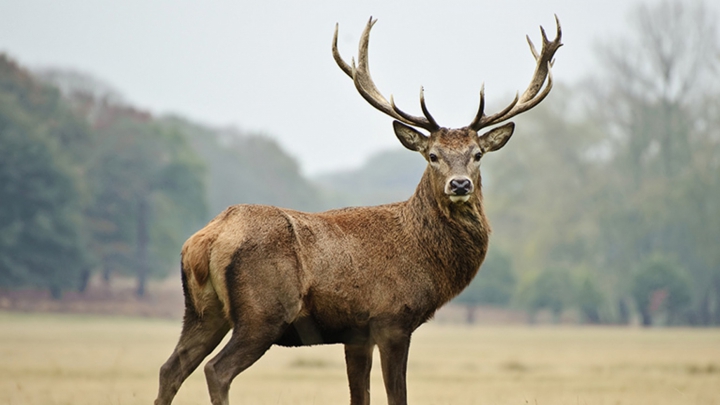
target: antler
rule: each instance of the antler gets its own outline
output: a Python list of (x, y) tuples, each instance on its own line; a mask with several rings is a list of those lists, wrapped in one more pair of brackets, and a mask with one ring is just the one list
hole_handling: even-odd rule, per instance
[[(544, 99), (549, 93), (552, 88), (552, 77), (551, 68), (554, 63), (553, 55), (561, 45), (562, 47), (561, 38), (562, 34), (561, 27), (558, 17), (555, 15), (557, 30), (556, 37), (553, 41), (549, 41), (542, 26), (540, 27), (543, 41), (541, 52), (539, 55), (528, 35), (527, 38), (531, 51), (537, 63), (531, 82), (525, 92), (520, 96), (516, 95), (513, 101), (506, 108), (499, 112), (490, 116), (486, 116), (484, 112), (485, 101), (484, 98), (484, 84), (480, 92), (480, 103), (478, 113), (469, 126), (473, 130), (477, 131), (485, 127), (505, 121), (534, 107)], [(541, 93), (540, 91), (547, 77), (547, 84)]]
[(338, 30), (338, 24), (336, 24), (333, 40), (332, 49), (333, 57), (338, 65), (349, 77), (353, 79), (355, 86), (362, 97), (374, 107), (384, 113), (402, 122), (412, 126), (423, 128), (431, 132), (440, 128), (437, 123), (426, 108), (423, 88), (421, 86), (420, 97), (421, 107), (424, 117), (413, 116), (402, 111), (395, 105), (392, 95), (390, 98), (390, 102), (379, 92), (372, 79), (369, 72), (368, 55), (369, 39), (370, 31), (377, 20), (373, 20), (371, 16), (362, 34), (359, 45), (358, 56), (358, 64), (356, 67), (354, 57), (352, 60), (352, 65), (348, 65), (342, 58), (339, 53), (337, 48)]

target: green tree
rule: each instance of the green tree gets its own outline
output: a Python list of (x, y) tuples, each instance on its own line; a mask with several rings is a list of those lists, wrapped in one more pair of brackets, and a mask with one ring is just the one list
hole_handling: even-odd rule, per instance
[(686, 274), (676, 263), (660, 257), (652, 257), (643, 261), (639, 269), (634, 273), (632, 281), (632, 295), (640, 313), (643, 326), (652, 326), (654, 315), (665, 312), (668, 318), (668, 323), (674, 323), (681, 319), (682, 312), (690, 302), (690, 284)]
[(93, 148), (88, 152), (87, 187), (92, 198), (85, 209), (91, 242), (90, 249), (97, 258), (106, 280), (113, 273), (135, 275), (138, 280), (138, 294), (143, 295), (147, 276), (163, 276), (168, 269), (175, 266), (181, 243), (205, 221), (230, 205), (241, 203), (255, 203), (277, 205), (306, 210), (317, 210), (323, 206), (315, 188), (302, 175), (296, 162), (268, 137), (243, 135), (236, 131), (211, 129), (179, 118), (156, 119), (147, 113), (127, 106), (113, 89), (100, 81), (76, 72), (45, 70), (41, 76), (63, 89), (67, 100), (76, 112), (90, 124), (94, 137)]
[(203, 166), (182, 134), (153, 121), (148, 114), (124, 106), (104, 105), (93, 99), (88, 99), (94, 103), (92, 123), (98, 138), (91, 165), (93, 194), (97, 197), (88, 210), (95, 242), (94, 249), (101, 258), (106, 278), (113, 271), (137, 276), (137, 295), (143, 296), (149, 275), (163, 276), (173, 267), (181, 244), (207, 216), (204, 191)]
[(605, 304), (605, 297), (603, 292), (600, 288), (596, 279), (591, 273), (585, 273), (580, 276), (577, 284), (576, 295), (576, 302), (581, 315), (584, 321), (588, 323), (595, 324), (601, 323), (602, 319), (601, 315), (602, 309)]
[[(620, 287), (630, 285), (629, 273), (623, 270), (639, 266), (645, 258), (661, 252), (675, 256), (692, 275), (694, 308), (687, 320), (706, 324), (720, 321), (720, 279), (719, 275), (720, 259), (712, 242), (720, 239), (720, 229), (717, 225), (718, 197), (717, 179), (720, 140), (712, 123), (714, 102), (720, 92), (720, 84), (716, 72), (720, 47), (716, 16), (701, 2), (666, 1), (653, 5), (639, 5), (631, 15), (631, 31), (621, 39), (608, 41), (601, 48), (601, 67), (598, 71), (592, 98), (596, 102), (591, 108), (607, 136), (608, 159), (603, 190), (597, 197), (602, 204), (597, 219), (600, 229), (597, 247), (604, 252), (604, 267), (608, 268)], [(630, 292), (627, 288), (618, 288), (617, 300), (621, 303)]]
[[(207, 217), (203, 164), (188, 142), (186, 135), (171, 128), (147, 113), (125, 104), (117, 92), (100, 81), (81, 73), (59, 70), (44, 70), (39, 76), (62, 89), (65, 101), (81, 120), (90, 126), (92, 137), (91, 146), (82, 151), (86, 175), (84, 181), (88, 196), (84, 211), (85, 224), (89, 238), (87, 249), (95, 258), (107, 281), (113, 272), (137, 277), (137, 295), (144, 295), (148, 276), (159, 277), (177, 265), (177, 254), (181, 244)], [(85, 272), (84, 280), (89, 279), (89, 272)]]
[(81, 151), (85, 149), (88, 133), (87, 129), (63, 104), (59, 93), (56, 89), (38, 82), (26, 71), (5, 56), (0, 56), (0, 286), (48, 288), (57, 299), (64, 289), (78, 287), (81, 275), (91, 264), (85, 250), (84, 229), (82, 218), (83, 199)]
[(579, 108), (582, 104), (581, 94), (558, 83), (552, 94), (540, 105), (519, 119), (516, 133), (500, 155), (487, 157), (483, 163), (483, 186), (485, 190), (487, 211), (494, 229), (493, 243), (511, 256), (522, 285), (539, 276), (533, 269), (554, 268), (585, 269), (597, 280), (596, 287), (604, 289), (613, 283), (602, 268), (602, 254), (597, 247), (598, 224), (597, 219), (599, 190), (604, 182), (603, 174), (604, 157), (602, 153), (603, 135)]
[(519, 304), (527, 310), (533, 320), (535, 315), (539, 310), (546, 309), (551, 312), (555, 321), (559, 321), (560, 317), (565, 309), (571, 306), (576, 295), (574, 291), (574, 284), (570, 272), (563, 268), (548, 268), (542, 271), (531, 273), (526, 273), (520, 283), (517, 295)]
[(81, 208), (77, 196), (77, 186), (69, 168), (58, 161), (50, 144), (36, 134), (31, 127), (14, 126), (5, 119), (4, 113), (8, 111), (4, 105), (0, 108), (0, 197), (3, 206), (0, 212), (0, 286), (29, 286), (49, 288), (55, 297), (59, 297), (61, 290), (77, 286), (80, 272), (87, 265), (82, 247)]
[(485, 305), (501, 307), (505, 307), (509, 305), (516, 286), (516, 279), (512, 268), (512, 264), (509, 256), (498, 249), (490, 249), (486, 258), (478, 274), (464, 291), (459, 296), (454, 299), (454, 302), (466, 306), (468, 310), (467, 315), (467, 322), (472, 324), (475, 320), (475, 308), (479, 305)]

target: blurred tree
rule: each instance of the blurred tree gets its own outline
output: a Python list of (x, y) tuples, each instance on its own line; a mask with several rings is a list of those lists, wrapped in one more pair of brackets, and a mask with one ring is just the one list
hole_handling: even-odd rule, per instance
[(563, 268), (555, 267), (557, 268), (548, 268), (539, 272), (526, 273), (520, 282), (517, 294), (517, 298), (520, 305), (528, 311), (533, 320), (538, 310), (547, 309), (552, 313), (554, 321), (558, 322), (564, 310), (572, 305), (576, 296), (573, 280), (570, 272)]
[[(494, 230), (494, 244), (510, 254), (521, 281), (521, 289), (535, 283), (543, 283), (539, 278), (550, 276), (548, 272), (532, 272), (538, 268), (551, 268), (588, 269), (599, 293), (613, 283), (601, 270), (602, 254), (597, 248), (596, 243), (599, 227), (596, 217), (598, 209), (597, 200), (598, 191), (603, 183), (603, 167), (606, 161), (603, 151), (603, 135), (582, 112), (582, 94), (558, 84), (549, 98), (536, 108), (518, 119), (517, 132), (499, 155), (488, 155), (483, 163), (483, 184), (487, 191), (486, 204)], [(539, 303), (530, 300), (519, 303), (533, 312)], [(563, 307), (575, 304), (574, 296), (563, 300)], [(523, 301), (523, 293), (516, 296)]]
[(604, 294), (600, 288), (596, 279), (591, 273), (586, 272), (581, 274), (577, 283), (576, 296), (575, 300), (584, 322), (594, 324), (599, 324), (602, 320), (601, 314), (605, 301)]
[(65, 94), (65, 99), (82, 119), (90, 125), (93, 137), (92, 148), (86, 151), (86, 187), (90, 196), (85, 208), (85, 222), (91, 238), (88, 247), (99, 262), (106, 281), (115, 272), (137, 277), (137, 295), (144, 295), (148, 276), (161, 277), (176, 265), (180, 244), (208, 217), (205, 202), (204, 167), (183, 134), (164, 125), (149, 114), (124, 104), (121, 97), (108, 86), (93, 78), (77, 72), (57, 70), (44, 70), (40, 76), (61, 88)]
[(593, 205), (598, 180), (602, 177), (602, 161), (597, 152), (602, 135), (577, 109), (579, 95), (558, 84), (551, 98), (519, 119), (517, 132), (499, 155), (487, 155), (484, 165), (483, 180), (488, 196), (487, 201), (488, 211), (498, 232), (513, 234), (510, 240), (501, 239), (505, 251), (517, 251), (522, 258), (522, 267), (532, 268), (536, 262), (563, 264), (569, 264), (588, 259), (596, 259), (592, 241), (597, 231), (596, 225), (588, 214)]
[(512, 268), (512, 264), (509, 256), (498, 249), (491, 248), (478, 274), (466, 289), (458, 296), (452, 302), (466, 306), (468, 310), (466, 319), (469, 324), (475, 322), (475, 308), (480, 305), (487, 305), (501, 307), (508, 306), (516, 287), (516, 279)]
[(427, 165), (426, 161), (419, 155), (404, 149), (395, 149), (380, 152), (372, 156), (360, 168), (333, 173), (328, 173), (314, 178), (325, 192), (332, 208), (347, 206), (376, 205), (407, 200), (414, 193), (417, 186)]
[(326, 208), (316, 187), (303, 176), (297, 162), (280, 147), (277, 142), (266, 136), (244, 134), (232, 129), (219, 130), (199, 125), (177, 117), (162, 119), (162, 125), (186, 136), (193, 148), (202, 159), (207, 169), (205, 178), (208, 190), (208, 199), (210, 216), (215, 216), (230, 205), (243, 203), (272, 205), (308, 211), (316, 211)]
[[(718, 200), (719, 142), (716, 124), (712, 124), (713, 101), (720, 95), (718, 75), (720, 44), (716, 17), (703, 2), (665, 1), (657, 4), (638, 6), (631, 15), (631, 32), (620, 40), (608, 41), (600, 48), (601, 64), (593, 90), (594, 105), (590, 109), (609, 136), (608, 151), (609, 160), (605, 170), (604, 190), (598, 196), (602, 208), (599, 213), (600, 235), (597, 246), (604, 252), (604, 265), (616, 275), (618, 286), (629, 286), (630, 269), (638, 266), (643, 259), (657, 252), (665, 252), (676, 256), (692, 274), (695, 301), (693, 312), (686, 321), (706, 324), (720, 320), (720, 279), (719, 275), (720, 259), (709, 241), (720, 240), (720, 229), (717, 225)], [(621, 303), (630, 292), (626, 289), (615, 297)]]
[[(242, 135), (233, 130), (215, 130), (178, 118), (157, 119), (124, 103), (116, 91), (98, 80), (78, 72), (47, 69), (40, 76), (61, 88), (76, 112), (90, 124), (95, 140), (89, 153), (87, 187), (92, 197), (85, 211), (91, 239), (90, 249), (98, 259), (106, 280), (114, 272), (136, 276), (138, 281), (138, 295), (143, 295), (147, 276), (161, 276), (174, 265), (182, 241), (205, 221), (230, 205), (240, 203), (259, 203), (309, 210), (319, 210), (324, 207), (314, 186), (304, 179), (296, 162), (268, 137)], [(206, 198), (211, 206), (210, 211), (205, 205)]]
[(4, 55), (0, 55), (0, 287), (33, 287), (48, 288), (54, 298), (59, 298), (64, 289), (76, 287), (80, 282), (81, 275), (91, 264), (85, 250), (82, 211), (85, 193), (81, 186), (84, 174), (82, 155), (89, 137), (87, 127), (73, 116), (63, 103), (58, 91), (35, 80), (30, 74)]
[(94, 195), (98, 198), (88, 211), (93, 224), (92, 231), (96, 238), (95, 250), (102, 259), (106, 276), (114, 270), (137, 276), (137, 294), (143, 297), (148, 276), (163, 276), (174, 266), (181, 243), (208, 217), (205, 203), (204, 174), (203, 166), (182, 134), (154, 122), (149, 115), (128, 107), (100, 104), (94, 108), (93, 125), (98, 137), (98, 145), (91, 165)]
[(666, 312), (669, 323), (674, 323), (680, 320), (680, 315), (690, 302), (690, 284), (686, 273), (676, 264), (666, 259), (659, 257), (652, 257), (643, 261), (640, 267), (634, 274), (632, 282), (632, 294), (640, 314), (643, 327), (653, 325), (653, 316), (659, 313)]

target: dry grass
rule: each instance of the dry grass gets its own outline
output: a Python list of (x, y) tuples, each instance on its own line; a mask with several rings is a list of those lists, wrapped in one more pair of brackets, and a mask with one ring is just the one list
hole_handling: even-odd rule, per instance
[[(481, 327), (443, 326), (430, 324), (423, 327), (415, 334), (409, 364), (409, 400), (413, 405), (480, 404), (554, 405), (679, 404), (720, 404), (720, 329), (668, 329), (644, 330), (619, 328), (545, 327)], [(129, 318), (107, 318), (65, 315), (32, 315), (0, 313), (0, 404), (25, 405), (71, 404), (76, 405), (111, 405), (152, 404), (157, 388), (157, 370), (174, 347), (180, 328), (178, 321)], [(234, 404), (341, 404), (349, 402), (341, 346), (334, 346), (294, 349), (273, 348), (255, 365), (236, 379), (230, 396)], [(202, 372), (196, 371), (180, 391), (174, 404), (209, 404)], [(386, 404), (377, 359), (373, 377), (373, 404)]]

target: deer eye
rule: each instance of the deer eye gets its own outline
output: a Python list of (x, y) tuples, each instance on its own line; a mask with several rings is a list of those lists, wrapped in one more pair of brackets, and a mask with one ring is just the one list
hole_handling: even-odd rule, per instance
[(438, 158), (436, 154), (430, 153), (428, 157), (429, 157), (430, 162), (434, 162), (433, 163), (438, 161)]
[(482, 157), (482, 153), (481, 152), (477, 152), (474, 156), (474, 160), (477, 162), (480, 161), (481, 157)]

